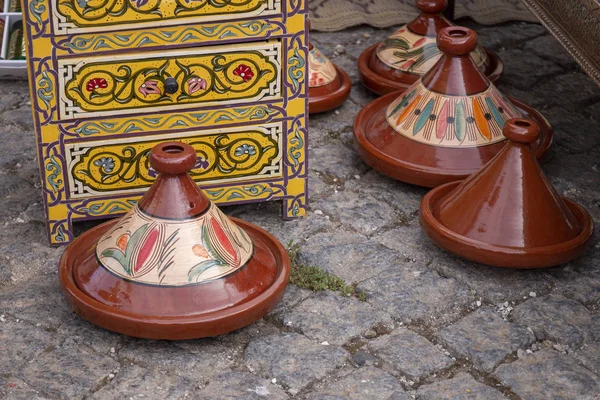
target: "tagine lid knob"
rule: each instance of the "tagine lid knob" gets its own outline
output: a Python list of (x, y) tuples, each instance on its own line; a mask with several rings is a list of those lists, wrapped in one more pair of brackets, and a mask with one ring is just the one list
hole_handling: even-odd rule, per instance
[(194, 168), (197, 158), (195, 150), (190, 145), (180, 142), (166, 142), (155, 146), (150, 153), (150, 165), (158, 172), (162, 174), (177, 175), (188, 173)]
[(188, 173), (194, 169), (198, 159), (196, 152), (191, 145), (181, 142), (167, 142), (156, 145), (150, 152), (149, 159), (151, 168), (159, 175), (146, 194), (138, 203), (138, 208), (148, 214), (158, 218), (175, 219), (181, 219), (192, 218), (204, 212), (210, 205), (210, 201), (206, 196), (197, 186)]
[(539, 138), (540, 130), (539, 125), (532, 121), (522, 118), (514, 118), (506, 122), (503, 130), (504, 136), (513, 143), (528, 144), (534, 143)]
[(475, 32), (468, 28), (456, 26), (444, 28), (439, 32), (437, 38), (437, 46), (444, 53), (455, 56), (466, 56), (476, 49), (478, 42), (477, 36)]
[(416, 0), (416, 6), (421, 12), (429, 14), (439, 14), (443, 12), (447, 7), (447, 0)]

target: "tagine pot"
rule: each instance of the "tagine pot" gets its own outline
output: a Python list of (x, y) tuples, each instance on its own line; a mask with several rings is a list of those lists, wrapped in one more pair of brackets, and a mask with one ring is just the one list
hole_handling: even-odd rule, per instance
[(160, 174), (144, 197), (124, 217), (100, 225), (86, 232), (68, 246), (59, 263), (60, 284), (68, 301), (79, 315), (102, 328), (136, 337), (174, 340), (207, 337), (222, 334), (247, 326), (267, 314), (281, 298), (289, 278), (290, 262), (285, 250), (277, 240), (263, 229), (241, 220), (227, 217), (205, 196), (188, 174), (196, 164), (196, 152), (191, 146), (177, 141), (155, 145), (149, 156), (151, 167)]
[(569, 261), (581, 255), (589, 244), (594, 230), (593, 220), (583, 207), (572, 201), (559, 195), (545, 176), (534, 155), (531, 146), (540, 133), (536, 122), (524, 119), (512, 119), (505, 125), (504, 132), (509, 141), (501, 152), (480, 171), (463, 181), (449, 183), (433, 189), (423, 198), (420, 209), (420, 220), (423, 230), (436, 244), (461, 257), (484, 264), (501, 267), (520, 268), (537, 268), (555, 266)]
[[(375, 93), (381, 95), (400, 90), (405, 90), (431, 69), (443, 54), (436, 44), (436, 37), (442, 28), (455, 26), (441, 14), (447, 7), (447, 0), (416, 0), (416, 6), (422, 12), (417, 18), (402, 27), (385, 40), (366, 49), (359, 58), (358, 65), (361, 81), (366, 88)], [(496, 82), (502, 75), (504, 68), (501, 59), (494, 53), (479, 45), (470, 53), (476, 65), (492, 82)]]
[(374, 169), (397, 180), (425, 187), (435, 187), (448, 182), (464, 179), (477, 171), (493, 158), (507, 143), (501, 129), (509, 118), (526, 118), (534, 120), (540, 127), (541, 132), (532, 149), (536, 157), (540, 158), (546, 153), (552, 142), (552, 129), (547, 120), (533, 108), (517, 100), (505, 97), (477, 67), (470, 55), (478, 45), (475, 31), (462, 27), (448, 27), (440, 30), (437, 43), (443, 54), (436, 64), (424, 76), (403, 92), (390, 93), (371, 102), (360, 111), (354, 122), (354, 132), (356, 148), (361, 158)]
[(351, 81), (347, 73), (333, 63), (310, 43), (308, 58), (309, 88), (309, 113), (313, 114), (325, 112), (336, 108), (340, 106), (346, 101), (350, 94), (351, 88)]

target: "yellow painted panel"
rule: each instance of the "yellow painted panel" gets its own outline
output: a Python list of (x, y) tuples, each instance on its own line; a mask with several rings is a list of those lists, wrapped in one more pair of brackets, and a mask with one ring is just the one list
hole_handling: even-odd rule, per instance
[(252, 178), (269, 178), (282, 176), (282, 144), (281, 140), (282, 132), (281, 123), (250, 127), (222, 129), (203, 132), (199, 137), (197, 132), (184, 135), (163, 135), (159, 138), (153, 139), (144, 138), (138, 141), (123, 139), (70, 144), (66, 146), (66, 154), (69, 176), (70, 198), (112, 194), (117, 195), (133, 191), (139, 191), (150, 186), (158, 174), (149, 165), (148, 155), (153, 146), (165, 141), (174, 140), (188, 143), (196, 149), (198, 157), (196, 166), (191, 173), (192, 178), (200, 182), (229, 181)]
[[(217, 48), (209, 47), (184, 51), (154, 52), (133, 55), (59, 60), (59, 76), (65, 81), (61, 85), (60, 114), (63, 119), (104, 115), (116, 115), (139, 112), (141, 108), (146, 112), (154, 110), (180, 110), (187, 106), (236, 103), (248, 103), (259, 100), (281, 98), (280, 42), (272, 41), (267, 43), (247, 45), (233, 45)], [(179, 86), (174, 94), (167, 93), (164, 83), (173, 78)]]
[(54, 25), (54, 33), (59, 34), (69, 34), (77, 32), (105, 31), (126, 29), (133, 26), (140, 28), (173, 25), (192, 22), (199, 22), (259, 16), (268, 16), (281, 14), (281, 0), (50, 0), (53, 9)]

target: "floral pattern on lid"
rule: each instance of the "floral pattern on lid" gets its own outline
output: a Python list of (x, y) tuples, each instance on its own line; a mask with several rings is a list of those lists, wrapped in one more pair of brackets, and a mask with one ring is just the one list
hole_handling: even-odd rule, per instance
[(182, 286), (201, 283), (224, 277), (243, 267), (251, 258), (253, 251), (253, 243), (247, 234), (223, 214), (212, 202), (206, 212), (197, 218), (186, 220), (166, 220), (149, 216), (136, 206), (114, 227), (101, 238), (96, 249), (96, 255), (101, 265), (118, 276), (131, 281), (153, 285)]
[(333, 82), (337, 76), (337, 72), (335, 67), (327, 57), (326, 57), (314, 47), (309, 52), (308, 58), (309, 70), (309, 87), (315, 87), (324, 86)]
[[(385, 40), (382, 43), (376, 50), (379, 60), (391, 68), (414, 74), (421, 75), (425, 74), (440, 58), (442, 54), (438, 48), (436, 42), (436, 37), (423, 36), (413, 33), (405, 25)], [(478, 68), (482, 68), (487, 61), (487, 54), (484, 48), (479, 46), (470, 54)]]
[(523, 117), (521, 113), (491, 84), (488, 89), (483, 92), (470, 96), (457, 96), (445, 95), (428, 90), (419, 80), (401, 96), (388, 107), (386, 112), (388, 124), (398, 133), (415, 141), (435, 146), (448, 147), (477, 147), (496, 143), (506, 139), (502, 133), (502, 129), (507, 119)]

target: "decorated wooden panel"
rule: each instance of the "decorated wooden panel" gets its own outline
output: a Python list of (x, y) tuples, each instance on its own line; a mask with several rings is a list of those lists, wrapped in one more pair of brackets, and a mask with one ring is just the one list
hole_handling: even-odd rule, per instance
[(281, 14), (281, 0), (50, 0), (52, 9), (55, 34), (64, 34), (78, 32), (105, 31), (123, 29), (124, 26), (135, 24), (142, 28), (153, 28), (157, 26), (205, 22), (213, 20), (226, 20), (236, 18), (254, 16), (269, 16)]
[[(281, 97), (281, 70), (280, 66), (281, 50), (279, 40), (260, 44), (256, 43), (223, 47), (194, 48), (183, 51), (161, 52), (79, 59), (59, 60), (60, 119), (133, 113), (138, 113), (141, 108), (152, 110), (160, 108), (179, 110), (199, 104), (211, 105), (218, 104), (249, 103), (261, 100), (273, 100)], [(176, 92), (171, 94), (166, 92), (165, 81), (169, 78), (174, 79), (177, 85)]]
[(232, 181), (241, 180), (248, 177), (261, 178), (282, 177), (282, 123), (267, 125), (211, 130), (200, 133), (194, 131), (194, 136), (183, 136), (179, 134), (161, 136), (160, 138), (147, 138), (137, 141), (130, 139), (120, 139), (95, 142), (79, 142), (65, 146), (69, 180), (69, 194), (71, 198), (84, 197), (102, 194), (122, 194), (131, 191), (139, 192), (150, 187), (158, 173), (150, 167), (148, 158), (151, 148), (165, 140), (174, 139), (193, 145), (197, 152), (197, 163), (191, 174), (193, 179), (207, 183), (223, 180)]
[[(25, 4), (24, 11), (32, 103), (49, 237), (53, 244), (67, 243), (73, 239), (72, 223), (79, 220), (120, 216), (131, 209), (157, 176), (148, 164), (147, 153), (154, 144), (167, 140), (180, 140), (191, 144), (197, 150), (198, 160), (192, 176), (203, 188), (210, 199), (219, 204), (231, 204), (282, 199), (284, 218), (300, 217), (306, 213), (307, 145), (307, 8), (304, 0), (243, 0), (161, 1), (105, 0), (71, 1), (35, 0)], [(106, 15), (107, 6), (117, 7)], [(185, 9), (176, 9), (181, 2)], [(174, 81), (177, 89), (171, 94)]]

